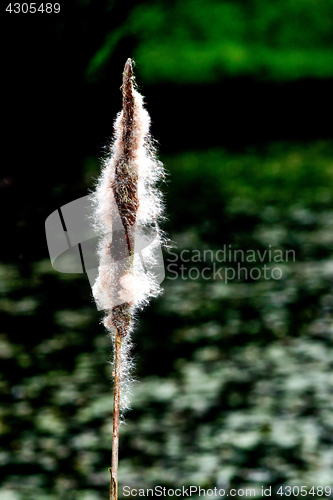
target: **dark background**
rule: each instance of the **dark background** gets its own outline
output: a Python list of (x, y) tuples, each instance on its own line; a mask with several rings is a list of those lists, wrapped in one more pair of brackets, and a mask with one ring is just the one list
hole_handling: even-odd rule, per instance
[[(196, 485), (207, 488), (272, 487), (274, 493), (280, 485), (330, 486), (332, 466), (333, 390), (332, 374), (332, 177), (333, 151), (331, 137), (333, 58), (333, 1), (278, 0), (271, 5), (259, 0), (227, 2), (135, 2), (129, 7), (123, 2), (61, 2), (60, 14), (17, 14), (6, 12), (3, 3), (1, 18), (1, 90), (2, 146), (0, 183), (2, 226), (0, 277), (0, 346), (1, 368), (0, 390), (1, 482), (0, 499), (70, 499), (99, 500), (108, 494), (112, 409), (110, 341), (103, 329), (85, 275), (55, 273), (49, 259), (44, 226), (49, 213), (92, 190), (112, 132), (114, 119), (121, 106), (121, 75), (126, 58), (134, 57), (137, 82), (152, 119), (152, 134), (159, 141), (159, 156), (168, 171), (167, 183), (161, 186), (165, 196), (167, 220), (164, 226), (179, 253), (184, 249), (217, 251), (226, 244), (242, 250), (294, 249), (297, 260), (283, 264), (282, 280), (236, 280), (227, 284), (217, 280), (173, 278), (165, 251), (166, 274), (164, 295), (143, 312), (133, 338), (135, 363), (132, 407), (121, 430), (119, 486), (143, 487)], [(191, 262), (188, 267), (206, 267)]]

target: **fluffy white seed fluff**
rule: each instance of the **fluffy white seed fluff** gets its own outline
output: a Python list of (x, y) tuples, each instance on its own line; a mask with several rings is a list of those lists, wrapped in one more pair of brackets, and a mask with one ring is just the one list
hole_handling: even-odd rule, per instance
[[(112, 312), (116, 306), (126, 303), (130, 312), (131, 320), (127, 335), (122, 340), (122, 388), (128, 384), (130, 367), (129, 351), (131, 343), (130, 336), (136, 312), (148, 303), (149, 299), (158, 295), (162, 291), (153, 273), (154, 261), (154, 250), (164, 242), (164, 235), (157, 225), (161, 218), (163, 206), (161, 194), (156, 185), (164, 175), (163, 164), (157, 160), (149, 133), (150, 117), (143, 105), (143, 97), (132, 87), (134, 103), (133, 123), (131, 121), (131, 132), (124, 144), (124, 127), (127, 126), (124, 119), (124, 109), (119, 113), (114, 123), (114, 137), (109, 156), (104, 160), (103, 167), (94, 192), (91, 197), (94, 208), (94, 225), (100, 235), (98, 251), (99, 263), (98, 276), (93, 288), (93, 296), (99, 308), (105, 311), (104, 324), (114, 341), (115, 335), (115, 327)], [(126, 170), (135, 174), (138, 205), (134, 214), (135, 223), (133, 227), (134, 239), (134, 255), (126, 254), (122, 260), (115, 260), (109, 248), (116, 243), (115, 239), (125, 235), (125, 230), (115, 196), (117, 182), (116, 167), (122, 160), (127, 157)], [(127, 406), (126, 393), (122, 390), (122, 407)], [(150, 245), (144, 245), (149, 239)]]
[[(105, 159), (103, 168), (95, 191), (92, 196), (93, 203), (95, 209), (94, 214), (95, 226), (100, 234), (101, 238), (98, 250), (99, 262), (99, 273), (93, 289), (94, 298), (100, 308), (109, 312), (114, 306), (126, 301), (135, 309), (140, 308), (146, 304), (150, 297), (158, 295), (161, 291), (152, 274), (143, 269), (138, 253), (134, 251), (134, 260), (130, 270), (120, 279), (120, 289), (114, 279), (117, 266), (110, 253), (110, 246), (115, 232), (122, 229), (122, 223), (114, 196), (113, 188), (115, 180), (115, 167), (116, 163), (123, 153), (123, 146), (122, 137), (123, 129), (122, 118), (123, 112), (119, 112), (114, 125), (114, 141), (111, 151), (111, 155)], [(152, 251), (150, 255), (145, 252), (145, 261), (153, 263), (154, 259), (153, 251), (155, 247), (163, 242), (163, 234), (157, 225), (161, 217), (163, 207), (161, 194), (155, 185), (164, 174), (162, 163), (156, 159), (151, 143), (149, 132), (150, 118), (143, 106), (143, 97), (134, 89), (135, 107), (135, 123), (132, 146), (135, 153), (131, 166), (138, 174), (138, 197), (139, 203), (136, 218), (135, 232), (136, 238), (135, 251), (140, 244), (147, 228), (153, 230), (155, 236), (154, 241), (150, 246)]]

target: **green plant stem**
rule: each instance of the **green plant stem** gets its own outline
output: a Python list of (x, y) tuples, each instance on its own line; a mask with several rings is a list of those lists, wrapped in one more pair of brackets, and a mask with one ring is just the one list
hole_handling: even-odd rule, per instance
[(116, 332), (115, 347), (114, 387), (114, 400), (113, 423), (112, 455), (111, 470), (110, 495), (110, 500), (118, 500), (118, 467), (119, 445), (119, 429), (120, 421), (119, 423), (120, 403), (120, 380), (121, 358), (121, 337), (117, 328)]

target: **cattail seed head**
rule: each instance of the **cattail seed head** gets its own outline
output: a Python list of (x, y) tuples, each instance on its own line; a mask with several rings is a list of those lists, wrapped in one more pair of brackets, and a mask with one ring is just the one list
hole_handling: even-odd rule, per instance
[[(150, 297), (158, 296), (161, 290), (152, 269), (154, 264), (154, 252), (164, 241), (163, 234), (158, 226), (163, 209), (162, 196), (155, 184), (164, 176), (163, 165), (156, 158), (152, 140), (149, 134), (150, 117), (143, 105), (143, 98), (134, 87), (132, 62), (129, 58), (124, 67), (122, 84), (123, 110), (118, 114), (114, 124), (114, 137), (110, 152), (104, 162), (103, 168), (95, 190), (91, 197), (94, 208), (94, 224), (100, 235), (100, 241), (98, 249), (99, 263), (98, 276), (92, 291), (98, 307), (105, 311), (104, 325), (113, 337), (116, 330), (122, 338), (129, 336), (133, 327), (133, 319), (137, 311), (148, 303)], [(129, 340), (125, 349), (129, 350)]]

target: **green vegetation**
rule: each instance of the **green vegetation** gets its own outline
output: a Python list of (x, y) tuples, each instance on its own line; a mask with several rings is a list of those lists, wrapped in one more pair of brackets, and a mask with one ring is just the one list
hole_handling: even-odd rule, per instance
[[(121, 431), (120, 494), (124, 485), (147, 487), (162, 485), (170, 487), (195, 484), (208, 488), (289, 484), (331, 484), (331, 439), (333, 420), (331, 397), (332, 321), (331, 312), (333, 306), (331, 248), (333, 239), (332, 182), (333, 148), (325, 143), (313, 143), (306, 146), (282, 144), (240, 155), (216, 149), (206, 152), (186, 152), (163, 159), (170, 173), (168, 200), (171, 236), (179, 245), (165, 256), (166, 268), (165, 293), (142, 315), (134, 339), (138, 381), (133, 388), (132, 409)], [(111, 404), (109, 356), (110, 343), (98, 321), (98, 314), (89, 300), (89, 285), (81, 275), (55, 274), (47, 260), (35, 264), (30, 280), (23, 280), (16, 266), (1, 267), (2, 298), (0, 304), (3, 331), (1, 335), (2, 379), (1, 432), (5, 445), (0, 457), (7, 478), (3, 488), (23, 493), (25, 498), (52, 499), (103, 498), (106, 492), (111, 436)], [(183, 249), (218, 249), (229, 243), (237, 248), (263, 250), (268, 247), (296, 250), (296, 260), (279, 265), (284, 273), (280, 280), (237, 279), (227, 284), (221, 279), (190, 279), (192, 267), (212, 266), (210, 262), (186, 264), (185, 279), (176, 278), (170, 264)], [(257, 261), (247, 267), (263, 267)], [(234, 263), (215, 263), (223, 268)]]
[(249, 76), (261, 79), (290, 80), (307, 77), (328, 78), (333, 77), (333, 2), (325, 0), (277, 0), (273, 2), (258, 0), (241, 1), (195, 0), (181, 0), (173, 2), (150, 2), (137, 5), (130, 13), (125, 24), (110, 33), (90, 63), (87, 75), (92, 77), (101, 66), (107, 64), (116, 44), (123, 36), (134, 37), (136, 46), (133, 57), (138, 62), (138, 72), (142, 82), (173, 82), (179, 84), (204, 83), (218, 81), (224, 77)]

